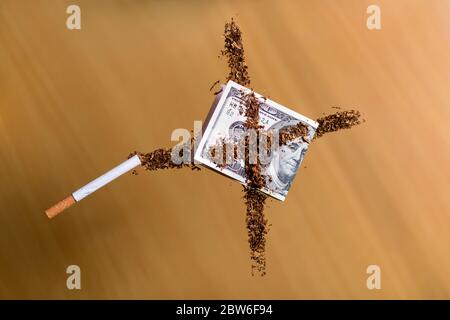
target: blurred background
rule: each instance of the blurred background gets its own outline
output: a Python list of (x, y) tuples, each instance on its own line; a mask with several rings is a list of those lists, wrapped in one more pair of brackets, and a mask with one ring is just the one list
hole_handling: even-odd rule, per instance
[[(398, 0), (394, 1), (332, 0), (306, 1), (202, 1), (198, 0), (144, 1), (109, 1), (0, 0), (0, 298), (116, 299), (261, 298), (311, 299), (450, 298), (450, 196), (450, 132), (447, 124), (450, 118), (450, 1)], [(124, 160), (132, 150), (146, 151), (174, 145), (169, 136), (175, 128), (192, 128), (194, 120), (204, 120), (214, 96), (208, 89), (217, 80), (224, 81), (228, 72), (225, 59), (219, 59), (224, 24), (233, 17), (241, 27), (253, 89), (313, 119), (337, 111), (331, 107), (360, 109), (367, 121), (354, 129), (326, 135), (313, 143), (285, 203), (269, 200), (266, 213), (272, 226), (267, 241), (267, 277), (251, 276), (241, 185), (210, 171), (173, 170), (126, 175), (52, 220), (48, 220), (43, 210)], [(81, 30), (66, 29), (66, 7), (72, 3), (81, 6)], [(81, 290), (66, 289), (66, 267), (73, 264), (81, 266)], [(366, 267), (377, 264), (381, 269), (381, 290), (366, 289)], [(382, 30), (367, 30), (367, 8), (371, 4), (380, 5)]]

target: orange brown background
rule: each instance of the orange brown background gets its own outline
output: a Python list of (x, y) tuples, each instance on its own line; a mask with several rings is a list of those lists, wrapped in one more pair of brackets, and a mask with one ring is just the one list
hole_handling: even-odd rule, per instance
[[(360, 0), (280, 1), (107, 1), (1, 0), (0, 5), (0, 299), (75, 298), (247, 298), (252, 299), (359, 298), (450, 298), (450, 169), (450, 107), (450, 2), (445, 0), (418, 0), (364, 1)], [(224, 24), (233, 16), (241, 27), (253, 89), (313, 119), (336, 110), (330, 107), (355, 108), (363, 112), (366, 123), (354, 129), (325, 136), (313, 143), (285, 203), (270, 200), (266, 211), (271, 225), (267, 246), (268, 276), (251, 277), (241, 186), (209, 170), (145, 172), (136, 177), (129, 174), (86, 199), (53, 220), (48, 220), (43, 210), (123, 160), (132, 150), (149, 151), (162, 146), (171, 146), (170, 135), (174, 128), (192, 128), (194, 120), (203, 120), (214, 97), (208, 90), (213, 81), (226, 79), (226, 61), (218, 59)], [(82, 267), (82, 291), (66, 290), (66, 268), (73, 263)], [(370, 32), (366, 27), (366, 7), (372, 3), (381, 6), (382, 30)], [(66, 8), (70, 3), (81, 6), (82, 30), (66, 30)], [(366, 289), (366, 267), (374, 263), (382, 267), (381, 291)]]

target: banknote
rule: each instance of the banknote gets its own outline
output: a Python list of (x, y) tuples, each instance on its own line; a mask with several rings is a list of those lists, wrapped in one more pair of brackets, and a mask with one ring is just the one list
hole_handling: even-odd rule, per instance
[[(221, 141), (239, 141), (247, 132), (245, 124), (246, 118), (242, 111), (244, 107), (243, 100), (244, 95), (253, 91), (230, 80), (222, 90), (221, 96), (217, 97), (203, 128), (203, 134), (196, 148), (194, 159), (198, 162), (236, 180), (242, 184), (246, 184), (245, 161), (241, 157), (220, 165), (211, 160), (210, 150)], [(298, 170), (309, 147), (309, 143), (301, 138), (297, 138), (272, 151), (268, 160), (261, 164), (261, 172), (266, 180), (266, 186), (260, 190), (279, 200), (284, 201)], [(311, 141), (314, 136), (318, 123), (259, 94), (254, 93), (260, 103), (259, 116), (259, 123), (263, 130), (280, 130), (302, 122), (307, 128), (307, 140)]]

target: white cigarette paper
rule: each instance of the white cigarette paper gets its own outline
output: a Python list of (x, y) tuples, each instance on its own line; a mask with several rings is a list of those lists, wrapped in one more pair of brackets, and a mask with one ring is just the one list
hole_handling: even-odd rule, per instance
[(86, 185), (75, 191), (72, 195), (77, 202), (81, 200), (102, 187), (111, 182), (120, 176), (142, 164), (137, 154), (131, 158), (117, 166), (101, 176), (92, 181)]

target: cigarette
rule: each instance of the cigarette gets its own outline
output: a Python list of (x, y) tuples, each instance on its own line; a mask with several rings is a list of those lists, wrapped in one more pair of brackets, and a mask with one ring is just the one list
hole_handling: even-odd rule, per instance
[(46, 215), (51, 219), (74, 204), (80, 201), (89, 195), (116, 179), (120, 176), (142, 164), (139, 157), (140, 156), (136, 155), (112, 169), (101, 176), (90, 182), (76, 191), (66, 198), (51, 207), (45, 211)]

